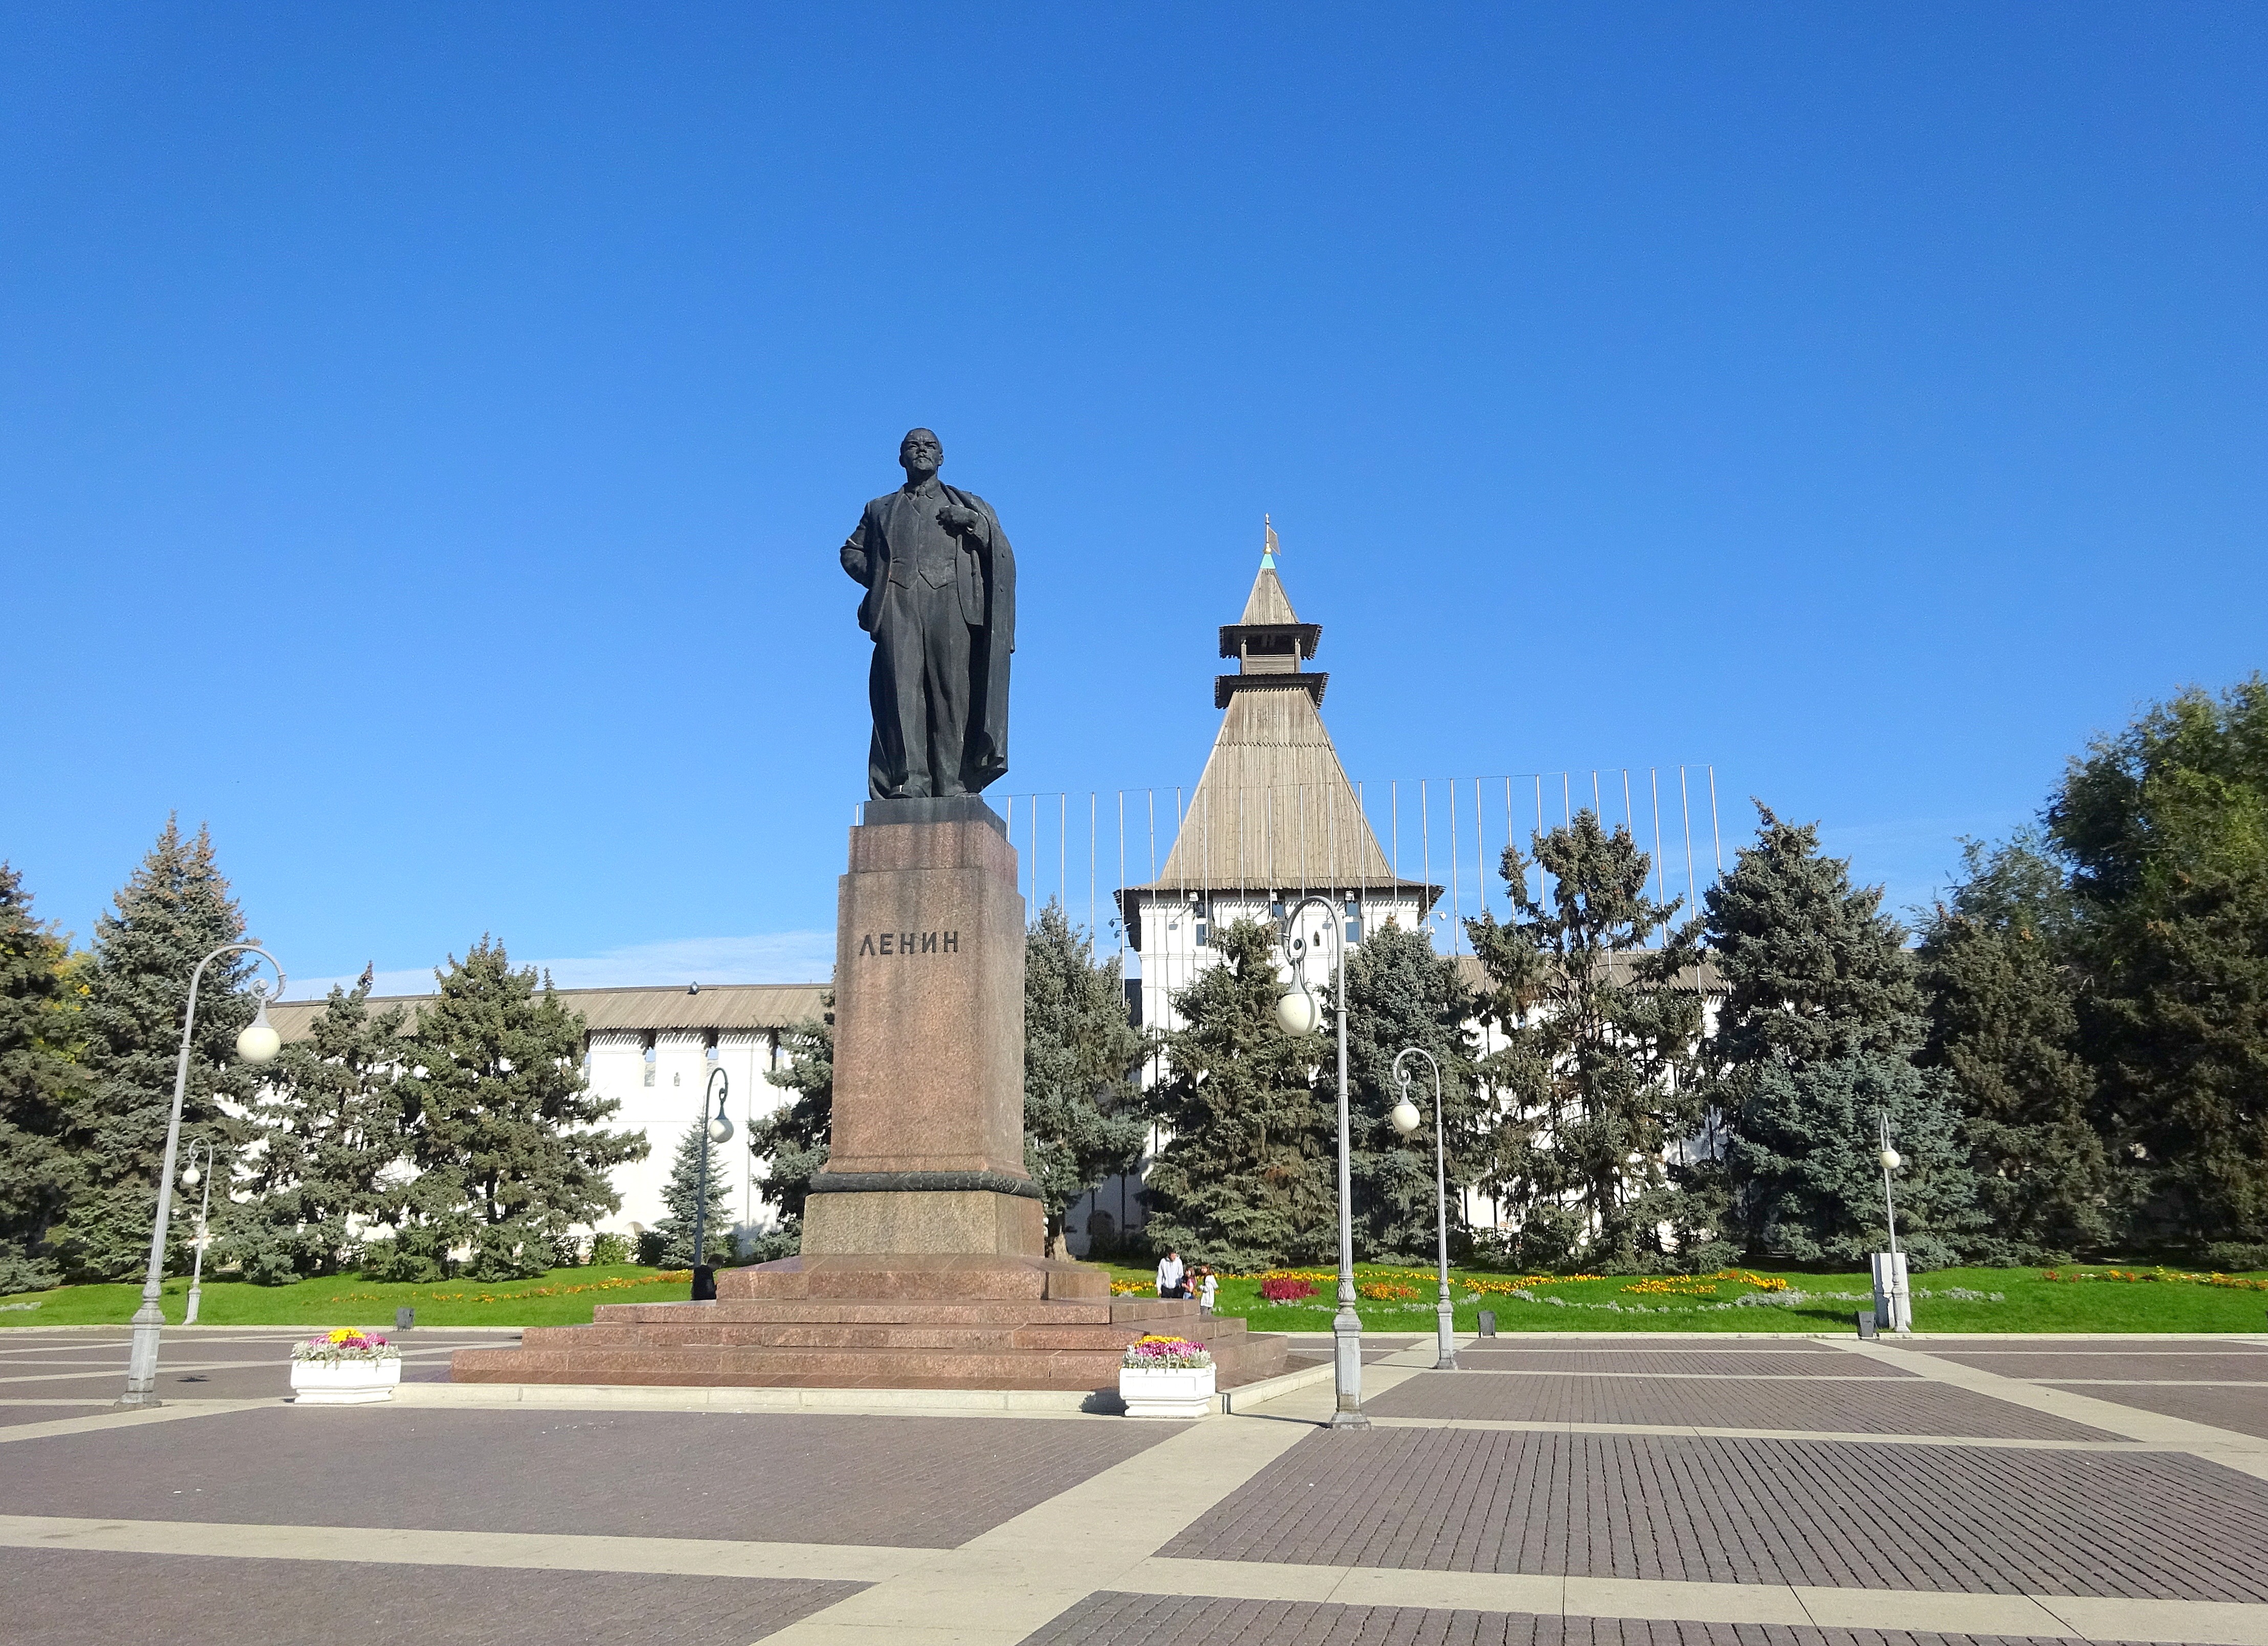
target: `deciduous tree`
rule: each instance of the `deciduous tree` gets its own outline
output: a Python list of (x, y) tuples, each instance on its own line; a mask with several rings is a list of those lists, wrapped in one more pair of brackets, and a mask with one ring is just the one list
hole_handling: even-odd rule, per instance
[[(2136, 1237), (2146, 1244), (2184, 1245), (2218, 1261), (2257, 1260), (2268, 1236), (2268, 682), (2257, 674), (2217, 698), (2194, 689), (2148, 711), (2119, 734), (2101, 739), (2071, 768), (2047, 813), (2050, 835), (2071, 865), (2078, 912), (2076, 947), (2089, 979), (2080, 1003), (2083, 1045), (2101, 1081), (2103, 1116)], [(2211, 1258), (2213, 1244), (2257, 1248)]]
[(2027, 832), (1995, 849), (1966, 842), (1962, 878), (1936, 908), (1918, 951), (1930, 1011), (1929, 1037), (1918, 1060), (1949, 1074), (1962, 1110), (1985, 1227), (1968, 1243), (1973, 1255), (2014, 1263), (2059, 1263), (2083, 1251), (2102, 1251), (2115, 1238), (2108, 1206), (2110, 1163), (2094, 1115), (2096, 1081), (2079, 1050), (2078, 1002), (2080, 978), (2073, 958), (2075, 909), (2064, 875), (2036, 835)]

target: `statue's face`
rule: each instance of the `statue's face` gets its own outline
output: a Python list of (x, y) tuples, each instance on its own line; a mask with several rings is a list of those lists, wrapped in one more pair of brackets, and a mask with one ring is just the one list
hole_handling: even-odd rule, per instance
[(934, 473), (941, 467), (942, 454), (941, 443), (934, 433), (925, 429), (917, 429), (909, 432), (902, 442), (900, 458), (901, 465), (909, 473), (919, 472)]

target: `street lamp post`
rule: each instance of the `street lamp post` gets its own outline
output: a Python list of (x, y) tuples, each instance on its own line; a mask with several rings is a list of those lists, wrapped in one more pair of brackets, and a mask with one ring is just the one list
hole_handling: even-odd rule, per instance
[[(728, 1142), (734, 1131), (725, 1111), (730, 1081), (724, 1068), (717, 1067), (710, 1072), (701, 1111), (706, 1125), (698, 1178), (693, 1263), (693, 1296), (696, 1301), (713, 1300), (715, 1296), (713, 1268), (705, 1262), (705, 1220), (709, 1145)], [(709, 1115), (709, 1095), (714, 1093), (717, 1109), (713, 1117)]]
[(1356, 1307), (1352, 1260), (1344, 932), (1339, 927), (1340, 911), (1332, 900), (1310, 895), (1293, 905), (1284, 917), (1284, 947), (1292, 969), (1294, 985), (1278, 998), (1278, 1023), (1290, 1034), (1309, 1033), (1320, 1025), (1321, 1011), (1305, 976), (1307, 941), (1297, 933), (1298, 917), (1312, 904), (1326, 911), (1333, 935), (1336, 965), (1337, 1107), (1338, 1112), (1338, 1207), (1340, 1257), (1336, 1313), (1334, 1319), (1336, 1407), (1329, 1426), (1335, 1428), (1362, 1428), (1370, 1426), (1361, 1409), (1361, 1324)]
[(1903, 1165), (1903, 1158), (1891, 1144), (1886, 1110), (1878, 1111), (1880, 1151), (1877, 1156), (1883, 1176), (1889, 1249), (1887, 1256), (1879, 1255), (1874, 1259), (1878, 1298), (1878, 1316), (1887, 1313), (1887, 1323), (1894, 1332), (1903, 1335), (1911, 1332), (1910, 1292), (1904, 1259), (1898, 1248), (1891, 1174)]
[(1397, 1053), (1392, 1070), (1402, 1094), (1389, 1118), (1397, 1132), (1407, 1138), (1422, 1124), (1422, 1116), (1407, 1094), (1410, 1076), (1404, 1072), (1403, 1060), (1413, 1056), (1423, 1058), (1432, 1073), (1436, 1141), (1439, 1290), (1437, 1307), (1437, 1369), (1459, 1369), (1455, 1349), (1447, 1231), (1446, 1158), (1440, 1077), (1437, 1061), (1423, 1048), (1409, 1047)]
[[(193, 972), (187, 1001), (164, 1157), (158, 1180), (158, 1199), (150, 1257), (141, 1305), (134, 1315), (128, 1385), (119, 1405), (132, 1407), (153, 1407), (163, 1404), (153, 1392), (163, 1322), (160, 1303), (163, 1266), (198, 991), (203, 971), (213, 960), (227, 954), (252, 953), (265, 960), (277, 973), (274, 996), (280, 997), (286, 978), (273, 956), (254, 944), (237, 943), (219, 946), (202, 957)], [(272, 1061), (280, 1049), (280, 1037), (266, 1018), (269, 993), (255, 984), (256, 1015), (237, 1037), (236, 1049), (239, 1060), (256, 1067)]]
[(214, 1152), (210, 1139), (203, 1143), (205, 1160), (202, 1174), (196, 1163), (193, 1143), (189, 1164), (181, 1175), (184, 1186), (196, 1189), (202, 1179), (203, 1190), (194, 1247), (195, 1253), (183, 1325), (196, 1325), (200, 1310), (202, 1259), (209, 1242), (210, 1199)]

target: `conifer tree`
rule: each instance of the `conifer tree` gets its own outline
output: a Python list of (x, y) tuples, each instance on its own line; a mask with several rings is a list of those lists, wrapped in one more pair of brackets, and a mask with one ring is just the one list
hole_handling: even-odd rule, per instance
[(372, 1011), (368, 1003), (369, 985), (362, 983), (350, 993), (335, 985), (311, 1022), (309, 1037), (284, 1045), (251, 1117), (261, 1146), (245, 1158), (243, 1186), (252, 1198), (233, 1212), (220, 1235), (221, 1250), (253, 1281), (280, 1284), (300, 1276), (332, 1274), (357, 1265), (364, 1231), (387, 1207), (387, 1175), (404, 1156), (407, 1140), (394, 1087), (402, 1073), (405, 1007)]
[(1447, 1141), (1447, 1170), (1451, 1238), (1462, 1244), (1462, 1204), (1459, 1188), (1475, 1182), (1487, 1156), (1489, 1107), (1481, 1091), (1466, 1024), (1474, 1005), (1452, 959), (1435, 954), (1426, 934), (1388, 923), (1351, 949), (1348, 958), (1351, 1167), (1356, 1253), (1371, 1261), (1432, 1263), (1437, 1246), (1432, 1080), (1422, 1059), (1409, 1059), (1410, 1096), (1425, 1118), (1420, 1129), (1406, 1140), (1394, 1129), (1388, 1115), (1403, 1094), (1391, 1072), (1395, 1057), (1407, 1046), (1430, 1052), (1439, 1064)]
[(493, 1281), (538, 1273), (552, 1266), (571, 1228), (620, 1208), (621, 1199), (606, 1175), (612, 1166), (644, 1156), (649, 1145), (642, 1133), (597, 1129), (621, 1104), (590, 1094), (581, 1064), (585, 1025), (533, 968), (514, 970), (502, 945), (485, 937), (460, 962), (453, 957), (404, 1046), (409, 1071), (394, 1084), (416, 1177), (390, 1190), (384, 1216), (400, 1230), (381, 1264), (401, 1279), (437, 1272), (451, 1248), (469, 1247), (472, 1278)]
[[(52, 1243), (71, 1279), (113, 1280), (131, 1276), (146, 1262), (188, 988), (198, 962), (216, 947), (245, 941), (243, 919), (216, 864), (208, 830), (186, 838), (170, 817), (157, 841), (95, 928), (82, 1017), (92, 1089), (81, 1164), (85, 1182)], [(257, 1089), (252, 1072), (235, 1066), (234, 1038), (252, 1016), (251, 963), (239, 954), (208, 966), (200, 986), (180, 1132), (183, 1159), (192, 1143), (211, 1142), (222, 1182), (229, 1181), (247, 1128), (222, 1108), (225, 1102), (241, 1111)], [(169, 1253), (186, 1252), (183, 1243), (171, 1243)]]
[(31, 897), (14, 868), (0, 861), (0, 1295), (45, 1288), (60, 1283), (63, 1273), (47, 1251), (48, 1234), (67, 1209), (79, 1185), (79, 1164), (72, 1149), (87, 1087), (77, 1057), (78, 986), (65, 941), (33, 914)]
[[(689, 1266), (713, 1260), (695, 1251), (696, 1219), (699, 1220), (703, 1247), (711, 1254), (729, 1251), (733, 1244), (728, 1191), (715, 1144), (710, 1140), (706, 1118), (692, 1125), (680, 1142), (663, 1194), (666, 1213), (657, 1223), (655, 1231), (660, 1237), (660, 1264), (668, 1267)], [(703, 1194), (704, 1156), (706, 1195)]]
[(1336, 1097), (1324, 1067), (1336, 1059), (1328, 1031), (1287, 1036), (1276, 1020), (1279, 983), (1273, 928), (1241, 920), (1215, 932), (1222, 963), (1204, 970), (1173, 1000), (1184, 1026), (1166, 1035), (1168, 1077), (1146, 1093), (1146, 1107), (1172, 1136), (1152, 1164), (1144, 1191), (1151, 1208), (1148, 1229), (1154, 1245), (1176, 1247), (1185, 1258), (1237, 1271), (1323, 1260), (1336, 1248)]
[(1117, 956), (1097, 964), (1090, 938), (1073, 932), (1060, 902), (1051, 898), (1027, 934), (1025, 980), (1026, 1037), (1024, 1120), (1026, 1168), (1041, 1190), (1046, 1216), (1045, 1254), (1055, 1257), (1069, 1206), (1112, 1174), (1132, 1169), (1146, 1141), (1147, 1121), (1139, 1109), (1138, 1064), (1145, 1050), (1142, 1036), (1129, 1023)]
[[(1667, 1159), (1700, 1129), (1702, 1112), (1693, 1081), (1703, 1008), (1692, 979), (1698, 958), (1695, 924), (1672, 925), (1679, 904), (1657, 903), (1645, 893), (1652, 864), (1624, 827), (1608, 833), (1587, 808), (1567, 824), (1533, 838), (1535, 861), (1553, 881), (1549, 903), (1528, 891), (1528, 860), (1509, 845), (1499, 861), (1513, 917), (1502, 925), (1489, 912), (1465, 923), (1489, 984), (1481, 1008), (1509, 1043), (1483, 1063), (1501, 1109), (1489, 1173), (1492, 1185), (1521, 1210), (1524, 1261), (1577, 1257), (1585, 1266), (1612, 1273), (1697, 1266), (1711, 1258)], [(1684, 1250), (1664, 1241), (1663, 1224), (1687, 1231)]]
[(1853, 889), (1845, 861), (1820, 856), (1815, 825), (1786, 825), (1761, 803), (1757, 843), (1740, 851), (1734, 869), (1705, 895), (1709, 938), (1726, 990), (1712, 1044), (1710, 1098), (1733, 1118), (1728, 1163), (1752, 1255), (1779, 1254), (1803, 1263), (1857, 1263), (1887, 1245), (1876, 1116), (1886, 1111), (1904, 1165), (1896, 1181), (1899, 1242), (1917, 1268), (1954, 1262), (1979, 1227), (1975, 1183), (1948, 1076), (1914, 1065), (1927, 1030), (1924, 1000), (1902, 929), (1880, 910), (1881, 888)]
[(2268, 1261), (2268, 681), (2257, 674), (2217, 698), (2194, 689), (2148, 711), (2120, 734), (2098, 740), (2067, 774), (2048, 812), (2049, 832), (2073, 870), (2078, 951), (2089, 978), (2081, 1002), (2082, 1040), (2102, 1082), (2102, 1111), (2134, 1236), (2146, 1244), (2175, 1244), (2224, 1267)]
[(2055, 1263), (2110, 1244), (2108, 1155), (2094, 1122), (2095, 1078), (2078, 1051), (2078, 973), (2071, 960), (2074, 915), (2069, 887), (2036, 835), (2026, 833), (1990, 852), (1979, 842), (1964, 843), (1964, 878), (1936, 908), (1919, 951), (1930, 1010), (1930, 1037), (1919, 1061), (1950, 1074), (1962, 1107), (1986, 1229), (1970, 1242), (1971, 1252), (2004, 1263)]
[(800, 1250), (801, 1222), (811, 1178), (826, 1167), (831, 1131), (835, 998), (830, 989), (823, 998), (821, 1019), (786, 1030), (781, 1042), (788, 1053), (787, 1066), (770, 1075), (770, 1081), (796, 1094), (788, 1103), (751, 1124), (747, 1148), (766, 1166), (763, 1195), (781, 1208), (780, 1225), (755, 1242), (754, 1255), (761, 1261), (795, 1256)]

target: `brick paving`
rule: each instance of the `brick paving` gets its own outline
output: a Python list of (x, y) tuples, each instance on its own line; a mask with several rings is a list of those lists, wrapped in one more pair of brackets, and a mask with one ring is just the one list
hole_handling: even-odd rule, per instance
[(420, 1410), (386, 1406), (293, 1409), (281, 1406), (175, 1422), (8, 1443), (0, 1451), (10, 1512), (70, 1517), (701, 1538), (939, 1547), (954, 1546), (1168, 1436), (1173, 1428), (1160, 1424), (729, 1413)]
[(2066, 1388), (2072, 1392), (2240, 1433), (2268, 1438), (2268, 1390), (2231, 1387), (2105, 1384), (2049, 1384), (2044, 1386)]
[(2069, 1642), (2024, 1637), (1570, 1617), (1460, 1610), (1228, 1599), (1107, 1592), (1092, 1596), (1027, 1637), (1022, 1646), (1102, 1646), (1103, 1642), (1172, 1641), (1178, 1646), (2069, 1646)]
[(2268, 1354), (2205, 1353), (2092, 1353), (2074, 1354), (2007, 1354), (1962, 1349), (1924, 1350), (1954, 1363), (2024, 1380), (2124, 1379), (2268, 1382)]
[(1422, 1373), (1364, 1404), (1371, 1415), (1381, 1417), (1674, 1426), (1788, 1431), (2082, 1441), (2117, 1441), (2116, 1435), (1960, 1388), (1917, 1380), (1803, 1382), (1504, 1375), (1463, 1370)]
[(363, 1638), (506, 1646), (577, 1646), (580, 1642), (666, 1641), (692, 1646), (744, 1646), (856, 1591), (859, 1584), (825, 1582), (128, 1554), (74, 1550), (0, 1549), (0, 1591), (8, 1596), (0, 1635), (12, 1646), (85, 1646), (91, 1642), (163, 1641), (168, 1646), (243, 1646), (247, 1641), (308, 1642)]
[(1198, 1520), (1160, 1553), (1176, 1556), (1333, 1565), (1970, 1592), (2268, 1601), (2268, 1484), (2180, 1453), (2072, 1452), (1916, 1445), (1889, 1450), (1831, 1442), (1500, 1431), (1387, 1429), (1312, 1435)]
[(1665, 1351), (1609, 1348), (1594, 1350), (1460, 1350), (1459, 1362), (1478, 1369), (1703, 1376), (1729, 1377), (1857, 1377), (1904, 1380), (1918, 1376), (1909, 1369), (1832, 1349), (1809, 1354), (1778, 1351)]

